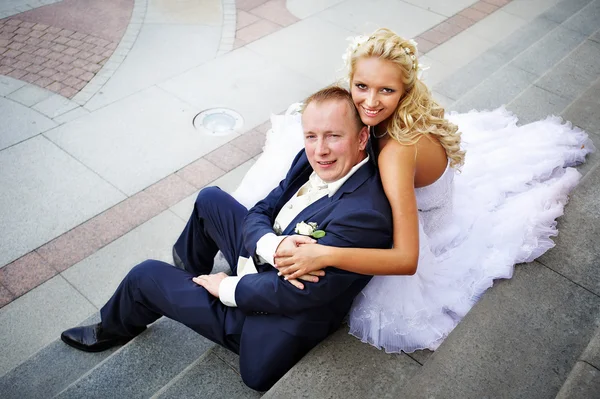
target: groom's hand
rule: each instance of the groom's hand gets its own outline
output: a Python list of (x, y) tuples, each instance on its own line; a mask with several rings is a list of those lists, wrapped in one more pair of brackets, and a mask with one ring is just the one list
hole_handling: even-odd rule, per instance
[(219, 298), (219, 288), (221, 283), (228, 275), (220, 271), (219, 273), (207, 275), (201, 275), (197, 277), (192, 278), (192, 281), (199, 285), (203, 287), (212, 295)]

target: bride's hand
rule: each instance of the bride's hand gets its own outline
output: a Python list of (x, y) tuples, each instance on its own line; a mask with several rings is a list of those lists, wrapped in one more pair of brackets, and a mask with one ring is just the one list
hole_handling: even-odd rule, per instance
[(323, 276), (326, 274), (322, 269), (327, 266), (322, 262), (326, 254), (327, 246), (316, 244), (303, 244), (293, 248), (279, 248), (275, 254), (275, 266), (279, 271), (279, 275), (283, 275), (286, 280), (295, 279), (308, 275), (317, 276)]

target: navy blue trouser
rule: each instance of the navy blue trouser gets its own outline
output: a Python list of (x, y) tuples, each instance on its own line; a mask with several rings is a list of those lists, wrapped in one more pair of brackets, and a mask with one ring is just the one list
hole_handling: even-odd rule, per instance
[(204, 289), (193, 282), (192, 277), (203, 274), (208, 274), (212, 271), (214, 257), (219, 249), (223, 253), (234, 274), (236, 273), (238, 255), (242, 246), (242, 223), (247, 213), (247, 209), (228, 194), (215, 187), (210, 187), (202, 190), (197, 197), (192, 214), (185, 228), (174, 247), (185, 266), (186, 270), (182, 270), (160, 261), (147, 260), (134, 267), (123, 280), (112, 297), (101, 310), (102, 326), (106, 331), (123, 336), (135, 336), (163, 315), (182, 323), (209, 339), (239, 354), (240, 336), (245, 317), (238, 308), (231, 308), (224, 305)]

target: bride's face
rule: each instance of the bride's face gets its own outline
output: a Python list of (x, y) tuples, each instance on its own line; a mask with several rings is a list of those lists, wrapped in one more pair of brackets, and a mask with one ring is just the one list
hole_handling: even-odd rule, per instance
[(351, 83), (351, 91), (354, 102), (358, 110), (363, 123), (369, 126), (375, 126), (385, 121), (392, 116), (397, 107), (404, 92), (404, 85), (402, 81), (402, 74), (399, 68), (393, 62), (373, 57), (359, 59), (356, 63), (355, 70)]

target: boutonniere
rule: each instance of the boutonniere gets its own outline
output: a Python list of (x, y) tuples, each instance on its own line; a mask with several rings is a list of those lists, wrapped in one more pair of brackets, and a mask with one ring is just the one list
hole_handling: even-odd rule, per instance
[(313, 222), (306, 223), (304, 222), (297, 223), (294, 231), (298, 234), (312, 237), (316, 239), (324, 237), (327, 233), (323, 230), (319, 230), (317, 223)]

